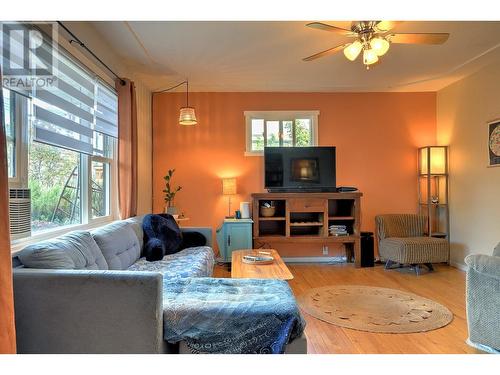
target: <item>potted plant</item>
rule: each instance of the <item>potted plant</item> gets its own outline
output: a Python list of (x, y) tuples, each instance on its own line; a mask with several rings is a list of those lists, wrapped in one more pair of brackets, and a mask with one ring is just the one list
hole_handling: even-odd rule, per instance
[(175, 169), (170, 169), (164, 177), (165, 183), (165, 189), (162, 191), (165, 193), (166, 213), (173, 215), (177, 215), (177, 209), (174, 205), (174, 199), (176, 195), (182, 188), (181, 186), (173, 187), (171, 186), (171, 182)]

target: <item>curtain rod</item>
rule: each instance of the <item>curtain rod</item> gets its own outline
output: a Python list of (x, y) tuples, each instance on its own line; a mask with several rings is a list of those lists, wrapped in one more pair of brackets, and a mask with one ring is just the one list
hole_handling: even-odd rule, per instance
[(56, 21), (73, 39), (69, 40), (70, 45), (74, 42), (78, 43), (78, 44), (88, 52), (103, 66), (110, 72), (118, 79), (119, 79), (121, 85), (125, 85), (125, 80), (119, 76), (95, 54), (74, 34), (60, 21)]

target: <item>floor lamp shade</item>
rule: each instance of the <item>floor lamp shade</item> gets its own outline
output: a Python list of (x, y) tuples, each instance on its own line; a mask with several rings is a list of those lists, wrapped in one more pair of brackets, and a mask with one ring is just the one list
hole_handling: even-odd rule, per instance
[(432, 175), (443, 175), (448, 173), (447, 146), (428, 146), (419, 149), (419, 175), (425, 175), (429, 174)]

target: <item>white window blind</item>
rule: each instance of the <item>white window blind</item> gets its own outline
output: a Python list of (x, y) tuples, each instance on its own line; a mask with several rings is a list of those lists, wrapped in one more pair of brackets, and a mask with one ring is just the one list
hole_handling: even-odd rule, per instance
[[(117, 96), (113, 89), (102, 81), (92, 72), (61, 47), (56, 51), (43, 47), (38, 49), (36, 58), (44, 65), (53, 60), (55, 62), (52, 72), (56, 79), (56, 84), (50, 87), (35, 88), (27, 94), (32, 97), (33, 111), (34, 140), (40, 142), (91, 155), (94, 151), (94, 139), (97, 132), (116, 138), (118, 135)], [(22, 65), (18, 51), (21, 47), (21, 35), (14, 33), (10, 37), (13, 50), (6, 54), (4, 43), (4, 56), (11, 56), (12, 61), (7, 63), (17, 66)], [(8, 36), (4, 34), (4, 39)]]
[(95, 131), (117, 138), (118, 136), (118, 116), (117, 112), (118, 106), (118, 101), (116, 93), (107, 88), (105, 84), (99, 81), (97, 83), (96, 108), (96, 114)]
[(63, 52), (60, 55), (57, 74), (57, 86), (48, 90), (38, 90), (34, 93), (35, 141), (46, 143), (89, 154), (93, 154), (93, 143), (94, 131), (114, 137), (118, 137), (117, 98), (116, 94), (104, 83), (76, 62)]
[(95, 101), (93, 85), (87, 85), (96, 79), (84, 69), (72, 61), (65, 53), (60, 53), (57, 66), (62, 68), (56, 71), (57, 79), (57, 86), (36, 89), (33, 95), (34, 112), (35, 140), (41, 142), (88, 154), (93, 154), (93, 137), (94, 105)]

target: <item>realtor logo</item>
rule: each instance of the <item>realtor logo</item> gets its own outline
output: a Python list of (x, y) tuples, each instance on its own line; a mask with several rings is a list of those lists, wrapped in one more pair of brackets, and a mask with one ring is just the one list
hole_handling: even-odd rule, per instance
[(1, 48), (2, 85), (7, 88), (15, 89), (23, 91), (30, 91), (34, 89), (46, 89), (52, 87), (56, 84), (57, 52), (57, 23), (53, 22), (1, 22), (0, 44)]

